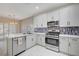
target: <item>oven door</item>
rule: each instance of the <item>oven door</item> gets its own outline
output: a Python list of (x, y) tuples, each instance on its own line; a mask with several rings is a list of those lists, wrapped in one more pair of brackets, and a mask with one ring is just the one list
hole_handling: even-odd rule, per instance
[(59, 40), (57, 39), (49, 38), (45, 38), (45, 43), (48, 44), (56, 46), (59, 46)]

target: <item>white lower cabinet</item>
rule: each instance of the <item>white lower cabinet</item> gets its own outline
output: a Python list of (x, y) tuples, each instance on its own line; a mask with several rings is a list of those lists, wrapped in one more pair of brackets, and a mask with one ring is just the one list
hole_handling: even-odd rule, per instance
[(59, 46), (60, 52), (66, 53), (70, 55), (74, 55), (79, 56), (79, 38), (73, 37), (66, 37), (62, 36), (62, 38), (61, 36), (59, 40), (60, 42)]
[(32, 42), (32, 46), (34, 46), (36, 44), (36, 40), (35, 35), (32, 35), (32, 39), (31, 37)]
[(60, 50), (60, 51), (68, 54), (68, 38), (66, 37), (60, 37), (59, 43), (60, 42), (59, 44)]
[(36, 40), (34, 35), (27, 35), (26, 38), (26, 49), (30, 48), (36, 44)]
[(45, 46), (45, 35), (42, 35), (41, 39), (42, 45), (43, 46)]
[(41, 45), (42, 44), (41, 39), (41, 37), (38, 33), (37, 36), (37, 44)]
[(45, 34), (36, 34), (37, 38), (36, 36), (37, 44), (38, 44), (42, 46), (45, 46)]
[(74, 38), (70, 37), (69, 42), (70, 44), (69, 49), (69, 53), (70, 55), (74, 55), (79, 56), (79, 38)]

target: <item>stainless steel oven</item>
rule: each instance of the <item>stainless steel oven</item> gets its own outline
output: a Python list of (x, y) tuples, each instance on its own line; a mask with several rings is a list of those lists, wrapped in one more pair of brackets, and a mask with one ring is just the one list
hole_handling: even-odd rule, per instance
[(47, 23), (48, 33), (47, 31), (45, 41), (46, 44), (46, 48), (56, 51), (59, 51), (59, 32), (60, 34), (59, 27), (59, 21), (51, 21)]
[(54, 45), (55, 46), (59, 46), (59, 40), (57, 39), (50, 38), (46, 38), (45, 41), (46, 44)]
[(53, 35), (46, 35), (45, 41), (46, 45), (46, 48), (56, 51), (59, 51), (59, 36)]

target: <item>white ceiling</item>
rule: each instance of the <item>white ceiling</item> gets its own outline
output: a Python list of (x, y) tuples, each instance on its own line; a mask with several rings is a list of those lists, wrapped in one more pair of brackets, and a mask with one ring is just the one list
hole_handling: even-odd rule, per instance
[[(30, 17), (39, 13), (41, 13), (48, 10), (57, 8), (68, 4), (66, 3), (7, 3), (1, 4), (0, 2), (0, 16), (9, 17), (10, 18), (14, 18), (20, 20), (24, 18), (26, 18)], [(40, 8), (38, 10), (34, 7), (38, 6)]]

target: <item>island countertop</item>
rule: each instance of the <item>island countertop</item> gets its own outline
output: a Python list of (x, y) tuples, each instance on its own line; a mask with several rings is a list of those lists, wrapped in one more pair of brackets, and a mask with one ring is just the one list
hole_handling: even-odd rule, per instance
[(5, 37), (10, 38), (14, 38), (18, 37), (27, 36), (21, 33), (16, 33), (18, 34), (13, 34), (5, 35)]

